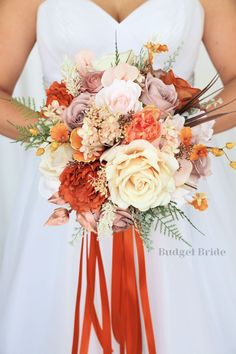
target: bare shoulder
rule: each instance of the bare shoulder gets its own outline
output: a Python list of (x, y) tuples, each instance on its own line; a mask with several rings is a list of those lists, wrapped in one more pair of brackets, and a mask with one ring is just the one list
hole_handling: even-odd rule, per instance
[(0, 79), (0, 88), (9, 93), (11, 93), (20, 74), (24, 66), (28, 56), (36, 40), (36, 18), (38, 6), (41, 4), (42, 0), (0, 0)]
[(236, 69), (234, 59), (236, 56), (236, 0), (200, 0), (205, 10), (205, 24), (203, 40), (207, 50), (215, 66), (222, 74), (222, 79), (225, 84), (236, 77)]

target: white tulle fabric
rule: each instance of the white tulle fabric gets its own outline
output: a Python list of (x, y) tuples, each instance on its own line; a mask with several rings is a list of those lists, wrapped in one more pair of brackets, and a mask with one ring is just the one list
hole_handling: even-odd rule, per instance
[[(235, 332), (236, 322), (234, 311), (236, 296), (235, 274), (236, 264), (236, 247), (233, 209), (235, 192), (227, 181), (228, 170), (219, 170), (215, 164), (213, 168), (215, 175), (202, 184), (201, 190), (209, 194), (210, 208), (203, 215), (193, 211), (188, 214), (196, 224), (206, 233), (206, 237), (201, 236), (188, 226), (182, 226), (184, 237), (191, 243), (196, 254), (199, 248), (218, 248), (226, 252), (226, 256), (189, 256), (182, 258), (175, 256), (161, 256), (160, 250), (186, 249), (183, 244), (160, 235), (157, 231), (153, 235), (154, 250), (146, 256), (149, 292), (158, 354), (235, 354), (236, 350)], [(69, 354), (71, 350), (75, 298), (76, 294), (80, 241), (74, 247), (68, 243), (73, 232), (74, 223), (58, 228), (48, 228), (43, 225), (53, 207), (38, 194), (38, 162), (30, 153), (26, 158), (24, 180), (17, 195), (14, 221), (4, 245), (4, 255), (1, 266), (0, 299), (0, 354)], [(80, 49), (92, 48), (98, 56), (113, 52), (116, 32), (120, 51), (132, 48), (138, 52), (142, 44), (155, 35), (164, 43), (168, 44), (172, 54), (180, 45), (182, 48), (174, 66), (176, 74), (188, 79), (192, 76), (200, 45), (204, 22), (204, 12), (198, 0), (148, 0), (119, 24), (100, 8), (89, 0), (48, 0), (40, 6), (38, 14), (38, 42), (45, 82), (49, 83), (60, 78), (60, 65), (65, 55), (74, 56)], [(102, 239), (101, 246), (108, 286), (110, 285), (111, 251), (112, 239)], [(89, 354), (101, 353), (101, 349), (93, 332)], [(162, 64), (166, 60), (166, 56), (159, 56), (156, 64)], [(115, 354), (120, 352), (114, 340), (113, 345)], [(99, 310), (98, 289), (96, 289), (96, 305)], [(148, 353), (145, 341), (142, 353)]]

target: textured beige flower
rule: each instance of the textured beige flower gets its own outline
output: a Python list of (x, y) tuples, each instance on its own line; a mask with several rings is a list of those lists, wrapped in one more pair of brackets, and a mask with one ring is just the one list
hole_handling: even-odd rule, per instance
[(173, 155), (164, 153), (154, 147), (152, 144), (145, 140), (134, 140), (130, 144), (115, 147), (107, 151), (101, 156), (101, 160), (107, 161), (106, 170), (107, 180), (112, 202), (121, 208), (125, 209), (131, 206), (135, 207), (142, 211), (162, 205), (168, 204), (176, 188), (174, 179), (174, 175), (179, 166), (177, 161)]

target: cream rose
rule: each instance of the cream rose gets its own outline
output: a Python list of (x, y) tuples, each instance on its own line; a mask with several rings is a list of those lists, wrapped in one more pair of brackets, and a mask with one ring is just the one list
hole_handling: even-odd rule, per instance
[(178, 169), (179, 165), (174, 156), (162, 152), (146, 140), (133, 140), (130, 144), (114, 147), (107, 151), (101, 156), (101, 160), (107, 161), (106, 170), (106, 175), (112, 202), (121, 208), (125, 209), (131, 206), (135, 207), (142, 211), (159, 206), (168, 204), (172, 196), (176, 189), (174, 177), (175, 173)]
[(42, 177), (41, 176), (39, 187), (40, 193), (43, 197), (48, 198), (54, 193), (57, 192), (60, 185), (59, 177), (69, 161), (72, 161), (73, 152), (74, 150), (67, 144), (63, 144), (55, 151), (51, 151), (50, 145), (45, 148), (45, 152), (42, 157), (39, 167)]
[[(93, 68), (97, 71), (103, 71), (110, 68), (115, 66), (116, 60), (116, 55), (114, 54), (109, 54), (104, 56), (99, 59), (95, 60), (92, 62)], [(134, 61), (135, 57), (135, 55), (133, 51), (131, 50), (125, 52), (119, 53), (119, 63), (127, 63), (132, 65)]]
[(142, 103), (138, 100), (141, 94), (141, 87), (137, 84), (131, 81), (119, 80), (115, 79), (110, 86), (105, 87), (96, 94), (95, 101), (96, 105), (99, 107), (107, 106), (111, 112), (116, 113), (126, 114), (131, 110), (135, 111), (139, 111), (142, 107)]

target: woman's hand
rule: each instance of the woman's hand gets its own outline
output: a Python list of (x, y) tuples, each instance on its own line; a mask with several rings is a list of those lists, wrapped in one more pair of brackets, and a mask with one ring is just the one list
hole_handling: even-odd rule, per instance
[[(224, 89), (218, 96), (223, 99), (223, 104), (229, 102), (235, 98), (236, 99), (236, 0), (201, 0), (202, 3), (205, 10), (205, 24), (203, 40), (209, 55), (213, 63), (220, 75), (220, 77), (224, 85)], [(215, 126), (215, 132), (218, 133), (232, 128), (236, 126), (236, 113), (217, 119)], [(221, 109), (221, 112), (236, 111), (236, 101), (231, 104)]]

